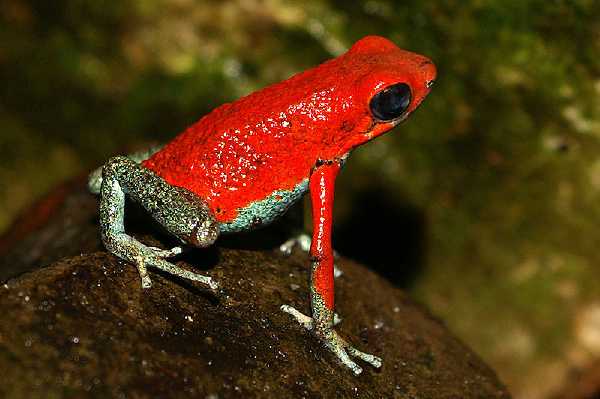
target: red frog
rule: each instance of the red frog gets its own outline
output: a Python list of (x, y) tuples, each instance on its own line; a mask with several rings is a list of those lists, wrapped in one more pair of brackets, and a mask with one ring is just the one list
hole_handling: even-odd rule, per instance
[(401, 49), (385, 38), (370, 35), (355, 43), (349, 51), (316, 67), (230, 103), (222, 105), (203, 117), (165, 146), (126, 156), (115, 156), (89, 177), (90, 190), (101, 195), (100, 208), (101, 237), (106, 248), (115, 255), (137, 265), (144, 289), (152, 285), (145, 266), (152, 266), (175, 275), (204, 283), (216, 290), (217, 284), (210, 278), (180, 268), (165, 260), (182, 252), (180, 246), (167, 250), (146, 246), (125, 233), (123, 222), (125, 195), (141, 204), (151, 216), (184, 244), (200, 247), (211, 246), (219, 235), (250, 230), (268, 224), (281, 215), (308, 191), (312, 200), (313, 232), (310, 253), (312, 259), (311, 278), (311, 318), (284, 304), (282, 308), (315, 334), (356, 375), (363, 371), (350, 357), (359, 358), (379, 368), (382, 359), (356, 349), (338, 335), (334, 328), (334, 298), (333, 253), (331, 241), (332, 213), (335, 179), (352, 149), (386, 132), (408, 117), (428, 94), (436, 76), (435, 66), (428, 58)]

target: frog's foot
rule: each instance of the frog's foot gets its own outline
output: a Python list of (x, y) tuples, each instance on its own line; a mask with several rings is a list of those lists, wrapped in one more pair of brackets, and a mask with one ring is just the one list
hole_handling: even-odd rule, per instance
[(152, 284), (151, 280), (147, 272), (146, 264), (152, 264), (152, 258), (160, 259), (172, 257), (177, 255), (181, 253), (182, 251), (181, 247), (175, 247), (169, 250), (165, 250), (155, 247), (146, 247), (148, 251), (141, 251), (151, 253), (151, 256), (135, 255), (133, 259), (136, 266), (140, 275), (141, 280), (142, 288), (150, 288)]
[(107, 246), (110, 251), (121, 258), (129, 261), (135, 264), (138, 269), (141, 280), (142, 288), (150, 288), (152, 283), (147, 271), (147, 266), (151, 266), (170, 274), (186, 279), (199, 282), (205, 284), (210, 288), (214, 290), (218, 288), (218, 284), (208, 276), (201, 275), (176, 266), (164, 259), (179, 255), (182, 251), (181, 247), (177, 247), (167, 250), (154, 247), (148, 247), (126, 234), (122, 233), (115, 236), (111, 243)]
[(290, 255), (294, 247), (298, 246), (302, 251), (307, 252), (310, 250), (311, 240), (310, 236), (306, 234), (302, 233), (294, 237), (292, 237), (279, 246), (280, 251), (282, 254), (287, 256)]
[(332, 351), (345, 366), (351, 369), (355, 375), (361, 374), (363, 370), (358, 364), (351, 360), (350, 356), (360, 359), (370, 364), (376, 368), (381, 368), (382, 364), (382, 359), (378, 357), (358, 350), (350, 345), (349, 343), (339, 336), (337, 332), (330, 327), (327, 327), (315, 330), (314, 327), (315, 323), (311, 317), (305, 315), (289, 305), (282, 305), (281, 310), (291, 315), (306, 329), (314, 332), (317, 337), (322, 341), (325, 347)]
[[(298, 246), (301, 250), (308, 253), (310, 250), (311, 243), (311, 239), (309, 235), (303, 233), (289, 239), (280, 245), (279, 249), (281, 253), (285, 256), (289, 256), (291, 253), (294, 247)], [(343, 271), (334, 264), (334, 277), (337, 278), (343, 275)], [(339, 258), (339, 254), (334, 250), (334, 258)]]

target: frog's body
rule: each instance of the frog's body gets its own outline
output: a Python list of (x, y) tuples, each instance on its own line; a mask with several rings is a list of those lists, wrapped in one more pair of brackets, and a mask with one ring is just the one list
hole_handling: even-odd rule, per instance
[[(122, 222), (122, 205), (125, 193), (139, 202), (169, 231), (186, 243), (200, 247), (211, 245), (220, 234), (249, 230), (272, 222), (310, 190), (313, 204), (314, 231), (311, 251), (314, 261), (312, 271), (313, 289), (311, 293), (313, 318), (308, 318), (289, 308), (283, 308), (312, 330), (355, 372), (362, 370), (349, 359), (346, 352), (377, 365), (380, 361), (349, 346), (332, 329), (333, 305), (333, 266), (330, 238), (334, 178), (352, 149), (387, 131), (407, 117), (426, 96), (435, 77), (435, 67), (427, 58), (400, 49), (384, 38), (372, 36), (360, 40), (346, 53), (321, 65), (231, 103), (220, 106), (190, 127), (161, 149), (136, 157), (115, 157), (104, 166), (101, 179), (97, 176), (91, 179), (91, 187), (97, 192), (101, 180), (101, 220), (104, 243), (111, 252), (138, 265), (144, 286), (151, 286), (145, 268), (146, 263), (183, 276), (182, 271), (163, 259), (180, 252), (150, 249), (124, 233)], [(184, 275), (215, 287), (209, 277)]]
[(371, 38), (360, 42), (344, 55), (231, 103), (220, 106), (191, 126), (143, 164), (171, 184), (186, 188), (206, 200), (217, 220), (226, 231), (255, 227), (258, 221), (250, 221), (250, 225), (242, 226), (236, 219), (240, 211), (266, 199), (269, 206), (276, 203), (279, 196), (286, 202), (297, 200), (308, 188), (307, 181), (317, 160), (341, 158), (353, 148), (371, 138), (364, 135), (373, 127), (373, 120), (365, 104), (365, 98), (370, 98), (376, 88), (397, 81), (404, 68), (420, 69), (419, 63), (427, 63), (426, 73), (431, 69), (428, 59), (401, 50), (386, 40)]

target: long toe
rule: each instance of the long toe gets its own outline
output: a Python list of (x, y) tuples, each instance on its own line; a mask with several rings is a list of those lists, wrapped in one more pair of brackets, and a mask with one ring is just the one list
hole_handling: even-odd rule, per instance
[(346, 349), (348, 353), (352, 356), (360, 359), (370, 364), (376, 368), (381, 368), (382, 366), (382, 359), (376, 356), (358, 350), (353, 347), (349, 346)]
[(343, 347), (337, 346), (335, 347), (330, 347), (334, 353), (345, 366), (351, 369), (352, 372), (356, 375), (361, 374), (363, 370), (359, 365), (352, 361), (346, 352)]
[(147, 247), (150, 252), (149, 256), (154, 256), (160, 258), (167, 258), (172, 257), (178, 255), (182, 253), (182, 248), (178, 246), (167, 250), (156, 247)]
[(191, 280), (200, 282), (209, 286), (209, 288), (213, 290), (217, 290), (219, 288), (219, 284), (216, 281), (209, 277), (193, 273), (190, 274), (192, 275), (188, 278)]
[(313, 325), (313, 321), (311, 317), (305, 315), (293, 307), (288, 305), (281, 305), (280, 309), (285, 312), (293, 316), (302, 326), (308, 330), (312, 330)]
[(324, 331), (318, 335), (322, 340), (327, 348), (328, 348), (338, 357), (342, 364), (349, 368), (357, 375), (362, 372), (362, 368), (349, 358), (351, 356), (363, 360), (377, 368), (381, 367), (382, 363), (381, 359), (373, 355), (365, 353), (356, 349), (347, 343), (335, 330), (331, 329), (332, 330)]
[(147, 275), (142, 275), (144, 276), (140, 276), (141, 280), (141, 285), (143, 289), (147, 289), (151, 288), (152, 284), (152, 282), (149, 276)]
[(199, 282), (205, 284), (215, 291), (218, 287), (218, 284), (210, 277), (198, 274), (176, 266), (167, 261), (159, 258), (155, 258), (146, 262), (150, 265), (166, 272), (173, 275), (186, 279)]

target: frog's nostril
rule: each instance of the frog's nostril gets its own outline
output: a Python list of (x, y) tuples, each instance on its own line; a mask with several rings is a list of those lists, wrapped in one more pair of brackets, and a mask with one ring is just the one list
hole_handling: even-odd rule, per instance
[(426, 59), (419, 65), (420, 69), (421, 76), (422, 76), (426, 83), (426, 88), (431, 88), (435, 81), (437, 73), (436, 68), (432, 61), (428, 59)]

